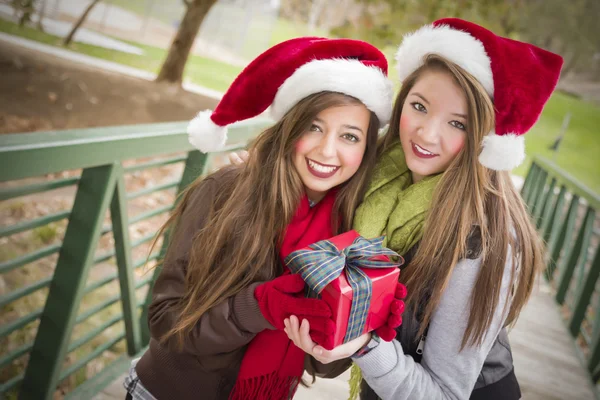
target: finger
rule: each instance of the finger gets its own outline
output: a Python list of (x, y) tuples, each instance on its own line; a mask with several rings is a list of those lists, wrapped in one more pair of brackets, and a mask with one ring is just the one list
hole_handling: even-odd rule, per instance
[(390, 308), (390, 312), (393, 314), (397, 315), (401, 315), (405, 310), (405, 305), (404, 301), (397, 299), (396, 299), (392, 301)]
[(249, 158), (249, 152), (245, 150), (243, 150), (239, 152), (239, 156), (242, 161), (243, 162), (247, 162)]
[(392, 328), (396, 328), (400, 326), (401, 326), (403, 320), (401, 315), (390, 315), (389, 319), (388, 317), (387, 326), (388, 326)]
[(287, 337), (291, 339), (289, 333), (289, 327), (288, 329), (289, 324), (289, 320), (287, 318), (285, 319), (284, 320), (284, 332), (289, 336)]
[(284, 293), (299, 293), (303, 291), (306, 285), (302, 277), (298, 274), (289, 274), (291, 275), (286, 275), (276, 278), (273, 283), (275, 287)]
[(299, 338), (301, 346), (307, 353), (312, 354), (313, 350), (316, 345), (313, 341), (309, 333), (310, 329), (310, 325), (307, 319), (302, 321), (299, 332)]
[(401, 283), (398, 283), (396, 287), (395, 293), (395, 297), (399, 299), (405, 299), (407, 295), (407, 289), (405, 285)]
[[(349, 357), (354, 354), (369, 341), (371, 337), (371, 333), (366, 333), (355, 339), (336, 347), (329, 351), (323, 349), (322, 355), (319, 357), (326, 359), (330, 361), (334, 361)], [(318, 348), (314, 348), (315, 351), (319, 350)]]
[(228, 158), (231, 164), (236, 165), (241, 165), (243, 162), (241, 158), (239, 157), (237, 153), (233, 152), (228, 154)]
[(299, 322), (298, 318), (294, 315), (293, 314), (290, 318), (290, 327), (291, 339), (297, 347), (301, 348), (302, 350), (306, 351), (306, 349), (303, 349), (302, 346), (300, 338), (299, 329)]
[(392, 341), (395, 337), (396, 335), (396, 331), (388, 326), (385, 325), (381, 327), (375, 330), (375, 331), (380, 338), (385, 341), (388, 342)]

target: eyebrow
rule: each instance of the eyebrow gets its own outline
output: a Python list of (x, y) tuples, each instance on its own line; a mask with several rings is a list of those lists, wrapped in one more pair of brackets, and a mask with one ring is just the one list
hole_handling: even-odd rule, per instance
[[(428, 104), (430, 104), (428, 100), (421, 94), (417, 92), (413, 92), (415, 93), (410, 93), (420, 98), (425, 102)], [(455, 113), (450, 114), (464, 119), (467, 120), (467, 116), (465, 114)]]
[[(363, 130), (358, 127), (351, 125), (345, 124), (341, 126), (344, 128), (358, 131), (364, 135), (364, 134)], [(315, 120), (316, 122), (325, 123), (324, 121), (317, 117)]]

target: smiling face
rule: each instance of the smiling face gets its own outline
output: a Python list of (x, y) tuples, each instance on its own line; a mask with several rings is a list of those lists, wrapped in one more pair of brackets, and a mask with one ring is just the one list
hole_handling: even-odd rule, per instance
[(466, 96), (448, 72), (431, 70), (423, 73), (410, 90), (402, 108), (399, 126), (401, 143), (404, 150), (407, 164), (412, 173), (413, 182), (417, 182), (424, 177), (445, 171), (464, 146), (466, 139), (467, 120), (468, 121)]
[(328, 108), (318, 113), (308, 129), (296, 143), (293, 158), (293, 163), (303, 183), (308, 198), (315, 202), (321, 200), (330, 189), (347, 181), (356, 173), (360, 166), (366, 149), (367, 137), (371, 113), (363, 104), (347, 105)]

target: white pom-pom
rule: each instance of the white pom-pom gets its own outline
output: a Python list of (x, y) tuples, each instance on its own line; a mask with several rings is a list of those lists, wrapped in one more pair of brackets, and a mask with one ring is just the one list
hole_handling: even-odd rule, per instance
[(520, 165), (525, 160), (525, 148), (524, 135), (509, 134), (497, 135), (493, 132), (485, 137), (482, 144), (483, 148), (478, 158), (480, 163), (486, 167), (494, 170), (503, 171), (508, 171)]
[(227, 139), (227, 127), (217, 126), (212, 120), (211, 118), (212, 110), (206, 110), (201, 112), (192, 120), (190, 122), (187, 128), (189, 143), (204, 153), (213, 152), (220, 150), (224, 147)]

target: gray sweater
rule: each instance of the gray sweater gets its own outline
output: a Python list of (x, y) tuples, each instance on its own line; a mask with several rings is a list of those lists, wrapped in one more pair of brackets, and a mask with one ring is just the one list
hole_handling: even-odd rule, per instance
[(405, 355), (401, 344), (396, 340), (389, 342), (382, 342), (375, 348), (363, 356), (354, 358), (369, 386), (384, 400), (425, 399), (429, 400), (442, 399), (465, 399), (469, 398), (488, 354), (506, 320), (505, 306), (509, 300), (512, 269), (510, 253), (503, 276), (499, 301), (490, 328), (479, 346), (466, 346), (463, 350), (459, 351), (469, 316), (471, 293), (481, 267), (481, 259), (463, 259), (456, 266), (430, 323), (424, 349), (421, 363), (416, 363), (410, 355)]

